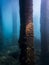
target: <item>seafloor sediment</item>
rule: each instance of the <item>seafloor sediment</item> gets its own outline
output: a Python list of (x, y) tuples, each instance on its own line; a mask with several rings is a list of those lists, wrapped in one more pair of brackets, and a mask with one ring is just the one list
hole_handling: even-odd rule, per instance
[(11, 46), (5, 49), (1, 52), (0, 53), (0, 65), (20, 65), (19, 58), (20, 51), (18, 47), (16, 46)]

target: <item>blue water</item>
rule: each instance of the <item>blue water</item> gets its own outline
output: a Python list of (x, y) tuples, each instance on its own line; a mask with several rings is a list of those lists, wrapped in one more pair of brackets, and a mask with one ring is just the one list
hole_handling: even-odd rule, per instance
[[(20, 20), (19, 7), (19, 0), (0, 0), (2, 12), (2, 18), (3, 30), (3, 35), (5, 43), (6, 43), (7, 38), (8, 40), (12, 39), (13, 34), (15, 34), (15, 35), (17, 39), (19, 39), (20, 27)], [(15, 18), (15, 27), (14, 30), (15, 28), (15, 33), (13, 31), (13, 21), (14, 23), (13, 18), (13, 14), (14, 12), (16, 17)]]
[(33, 0), (33, 17), (34, 29), (34, 37), (37, 37), (35, 38), (40, 39), (40, 17), (41, 5), (41, 0)]

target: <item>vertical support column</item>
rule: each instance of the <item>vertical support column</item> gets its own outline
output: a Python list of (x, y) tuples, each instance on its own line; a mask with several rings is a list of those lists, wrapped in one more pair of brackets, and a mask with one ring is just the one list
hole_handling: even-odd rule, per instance
[(32, 20), (33, 16), (32, 18), (33, 14), (33, 0), (20, 0), (20, 37), (19, 42), (21, 50), (20, 61), (21, 59), (21, 65), (26, 65), (24, 64), (30, 65), (34, 65), (34, 50), (33, 37), (33, 18)]
[(2, 19), (1, 8), (1, 0), (0, 3), (0, 52), (2, 50), (3, 46), (3, 32), (2, 23)]
[(25, 14), (26, 26), (26, 40), (27, 38), (26, 42), (27, 48), (26, 49), (27, 57), (26, 61), (28, 64), (29, 65), (33, 65), (34, 63), (34, 42), (33, 44), (34, 40), (33, 36), (34, 38), (33, 31), (33, 0), (26, 0), (25, 3)]
[(16, 35), (17, 30), (17, 26), (16, 23), (17, 25), (16, 18), (16, 12), (13, 10), (12, 14), (13, 12), (13, 42), (12, 40), (13, 45), (16, 45), (17, 43), (17, 33)]
[(42, 64), (40, 65), (46, 65), (47, 63), (47, 59), (48, 61), (47, 57), (48, 47), (47, 43), (48, 44), (47, 40), (48, 38), (47, 33), (48, 35), (47, 26), (48, 26), (47, 23), (48, 22), (47, 17), (47, 1), (45, 0), (41, 0), (41, 60)]
[[(47, 38), (45, 37), (47, 37), (46, 33), (47, 35), (46, 27), (47, 23), (46, 25), (47, 21), (47, 17), (46, 19), (47, 15), (46, 17), (46, 11), (47, 1), (46, 0), (42, 0), (41, 3), (41, 38), (42, 48), (45, 53), (45, 49), (47, 52), (46, 48), (47, 50), (46, 45), (47, 47)], [(44, 10), (43, 11), (43, 9), (44, 9)]]

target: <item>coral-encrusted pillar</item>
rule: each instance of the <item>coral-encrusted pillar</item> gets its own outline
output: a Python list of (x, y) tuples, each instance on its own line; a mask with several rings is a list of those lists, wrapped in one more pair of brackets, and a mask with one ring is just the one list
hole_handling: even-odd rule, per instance
[(33, 16), (32, 18), (33, 14), (33, 0), (20, 0), (20, 19), (21, 23), (20, 21), (21, 24), (20, 29), (21, 27), (20, 32), (20, 37), (19, 41), (21, 50), (20, 61), (21, 59), (21, 65), (26, 65), (24, 64), (29, 65), (34, 65), (34, 49), (33, 36), (34, 38), (33, 33)]
[(26, 5), (25, 9), (25, 13), (26, 25), (26, 40), (27, 38), (26, 43), (27, 47), (26, 50), (27, 53), (27, 57), (26, 61), (28, 65), (33, 65), (34, 63), (34, 50), (33, 37), (33, 0), (26, 0), (26, 4), (25, 7)]

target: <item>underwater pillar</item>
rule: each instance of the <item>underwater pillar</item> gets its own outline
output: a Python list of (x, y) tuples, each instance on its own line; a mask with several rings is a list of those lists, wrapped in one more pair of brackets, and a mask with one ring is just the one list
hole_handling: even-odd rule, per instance
[(33, 8), (32, 10), (33, 6), (33, 0), (21, 0), (19, 1), (20, 5), (20, 35), (19, 42), (21, 50), (20, 59), (21, 65), (26, 65), (24, 64), (29, 65), (34, 65), (34, 40), (33, 27), (33, 18), (32, 20), (33, 12)]
[(16, 17), (16, 12), (13, 10), (12, 14), (13, 12), (13, 40), (12, 38), (13, 42), (12, 40), (13, 45), (16, 45), (18, 43), (17, 40), (17, 33), (16, 35), (17, 29), (17, 24), (16, 20), (17, 16)]
[[(49, 27), (48, 18), (49, 12), (47, 8), (47, 4), (48, 6), (47, 1), (49, 0), (45, 1), (47, 0), (41, 0), (41, 23), (40, 21), (41, 27), (41, 65), (49, 65), (48, 56), (49, 58), (48, 54), (49, 56), (48, 51), (48, 46), (49, 42), (48, 41), (49, 37), (49, 33), (48, 29)], [(48, 16), (47, 14), (48, 11)]]
[(2, 51), (3, 47), (3, 31), (2, 20), (2, 16), (1, 12), (2, 14), (1, 9), (1, 4), (0, 7), (0, 51)]

